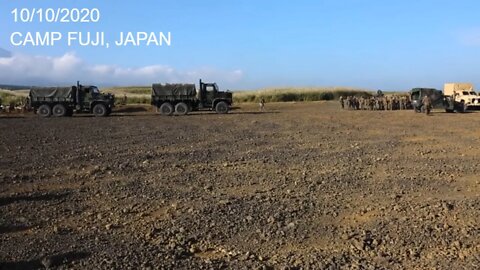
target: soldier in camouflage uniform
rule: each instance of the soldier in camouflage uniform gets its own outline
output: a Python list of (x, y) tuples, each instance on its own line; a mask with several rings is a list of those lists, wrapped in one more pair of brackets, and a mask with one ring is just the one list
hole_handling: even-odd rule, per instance
[(344, 100), (343, 96), (340, 96), (339, 100), (341, 105), (341, 108), (344, 109), (345, 103), (344, 105)]
[(431, 104), (431, 100), (429, 96), (427, 95), (423, 97), (422, 101), (424, 112), (427, 114), (425, 115), (429, 115), (432, 107)]

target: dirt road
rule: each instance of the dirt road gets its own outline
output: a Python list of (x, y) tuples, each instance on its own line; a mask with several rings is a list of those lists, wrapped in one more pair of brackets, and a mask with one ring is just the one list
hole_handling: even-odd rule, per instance
[(0, 269), (49, 268), (102, 269), (208, 269), (212, 268), (257, 269), (281, 268), (330, 269), (478, 269), (480, 265), (480, 169), (479, 165), (480, 113), (448, 114), (438, 111), (429, 116), (408, 111), (378, 112), (341, 110), (337, 102), (267, 104), (265, 113), (259, 113), (256, 104), (247, 105), (226, 115), (203, 113), (179, 117), (160, 117), (148, 112), (117, 113), (108, 118), (81, 117), (41, 119), (31, 116), (16, 118), (0, 116)]

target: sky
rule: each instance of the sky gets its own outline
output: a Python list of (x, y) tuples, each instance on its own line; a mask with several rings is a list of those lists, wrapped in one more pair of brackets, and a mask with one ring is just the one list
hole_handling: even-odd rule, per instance
[[(0, 2), (0, 84), (41, 85), (71, 84), (78, 80), (98, 85), (148, 85), (154, 82), (177, 82), (192, 83), (201, 78), (207, 81), (216, 81), (223, 89), (244, 90), (268, 87), (352, 87), (376, 90), (408, 90), (415, 87), (433, 87), (441, 89), (446, 82), (472, 82), (480, 87), (480, 72), (477, 66), (480, 61), (480, 1), (460, 0), (456, 1), (434, 0), (398, 1), (356, 0), (305, 0), (301, 1), (265, 0), (261, 1), (231, 0), (116, 1), (112, 0), (18, 0)], [(120, 32), (139, 32), (171, 33), (171, 46), (124, 46), (119, 47), (67, 46), (65, 41), (52, 46), (14, 46), (11, 41), (11, 33), (60, 32), (65, 36), (70, 32), (104, 32), (111, 43), (118, 38)], [(14, 22), (12, 11), (16, 9), (97, 8), (100, 12), (99, 22), (77, 23)]]

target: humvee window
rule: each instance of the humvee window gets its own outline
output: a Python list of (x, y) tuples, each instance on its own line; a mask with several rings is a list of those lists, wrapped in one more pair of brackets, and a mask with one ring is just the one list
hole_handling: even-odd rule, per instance
[(465, 95), (469, 95), (469, 93), (467, 91), (463, 91), (462, 94)]

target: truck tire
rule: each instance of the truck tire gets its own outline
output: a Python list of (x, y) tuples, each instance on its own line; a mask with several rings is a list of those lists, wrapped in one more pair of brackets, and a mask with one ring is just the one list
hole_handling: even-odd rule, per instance
[(456, 111), (457, 109), (457, 112), (462, 113), (466, 112), (466, 106), (464, 101), (462, 101), (458, 103), (457, 107)]
[(44, 118), (49, 117), (51, 116), (52, 112), (51, 107), (48, 105), (44, 104), (39, 107), (37, 113), (38, 111), (39, 116)]
[(173, 114), (174, 110), (173, 106), (168, 102), (166, 102), (162, 104), (159, 109), (161, 115), (169, 116)]
[(188, 113), (189, 109), (187, 104), (183, 102), (179, 102), (181, 103), (176, 104), (175, 109), (175, 113), (178, 115), (186, 115)]
[(107, 116), (107, 109), (105, 105), (100, 103), (98, 104), (96, 104), (93, 108), (93, 114), (97, 117), (103, 117)]
[(52, 112), (53, 116), (58, 117), (65, 117), (67, 115), (67, 111), (64, 105), (62, 104), (57, 104), (53, 107)]
[(215, 107), (215, 111), (219, 114), (224, 114), (228, 113), (229, 108), (227, 103), (223, 101), (221, 101), (217, 103)]

